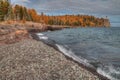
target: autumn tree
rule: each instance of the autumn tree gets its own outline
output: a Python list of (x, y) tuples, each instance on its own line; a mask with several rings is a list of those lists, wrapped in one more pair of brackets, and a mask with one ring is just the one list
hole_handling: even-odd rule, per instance
[(9, 2), (5, 0), (6, 1), (0, 0), (0, 21), (6, 20), (5, 19), (5, 18), (8, 12), (10, 4)]
[(14, 7), (10, 6), (10, 3), (6, 0), (7, 1), (0, 0), (0, 21), (6, 20), (6, 18), (9, 18), (7, 15), (9, 11), (10, 18), (12, 20), (16, 20), (20, 21), (18, 20), (30, 21), (42, 23), (50, 25), (61, 25), (74, 26), (72, 27), (76, 26), (87, 27), (89, 26), (94, 27), (92, 26), (97, 27), (99, 27), (107, 25), (109, 25), (109, 20), (106, 18), (98, 18), (93, 16), (85, 15), (79, 15), (81, 14), (75, 15), (64, 15), (52, 16), (48, 16), (43, 13), (43, 12), (39, 15), (35, 9), (29, 9), (23, 6), (18, 5), (12, 6)]

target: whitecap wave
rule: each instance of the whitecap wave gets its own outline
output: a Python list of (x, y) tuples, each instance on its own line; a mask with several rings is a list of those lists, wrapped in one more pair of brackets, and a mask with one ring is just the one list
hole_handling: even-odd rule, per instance
[(39, 36), (39, 39), (48, 40), (48, 37), (44, 36)]
[(89, 64), (88, 60), (85, 59), (79, 56), (79, 57), (74, 54), (71, 49), (67, 50), (66, 48), (61, 45), (56, 44), (56, 45), (61, 52), (65, 54), (63, 55), (65, 55), (80, 63), (88, 67), (95, 68), (90, 64)]
[(39, 36), (43, 36), (45, 34), (39, 33), (36, 34)]
[(37, 35), (39, 38), (40, 39), (44, 40), (48, 40), (48, 37), (41, 33), (37, 33)]
[[(88, 67), (93, 68), (95, 67), (89, 63), (89, 61), (79, 56), (77, 56), (73, 53), (71, 49), (66, 49), (66, 44), (65, 47), (61, 45), (56, 44), (56, 45), (61, 52), (65, 54), (63, 55), (65, 55), (80, 63)], [(98, 67), (97, 70), (98, 73), (106, 77), (111, 80), (117, 80), (119, 79), (115, 79), (115, 78), (111, 76), (111, 73), (119, 74), (120, 72), (115, 69), (111, 66), (112, 67), (108, 66), (109, 67), (108, 71), (106, 71), (103, 69), (102, 68), (102, 67)], [(103, 67), (103, 68), (104, 68), (105, 67)]]
[(111, 66), (106, 67), (108, 68), (108, 70), (104, 68), (101, 67), (97, 68), (97, 72), (102, 75), (105, 76), (111, 80), (118, 80), (120, 79), (116, 79), (115, 77), (112, 77), (112, 74), (118, 74), (119, 76), (120, 72), (116, 70), (116, 69)]

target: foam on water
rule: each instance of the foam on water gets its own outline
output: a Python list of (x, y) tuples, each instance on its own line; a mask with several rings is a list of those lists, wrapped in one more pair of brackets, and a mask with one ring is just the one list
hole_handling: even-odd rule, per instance
[(70, 49), (68, 50), (64, 47), (61, 45), (56, 44), (56, 45), (61, 52), (65, 54), (63, 55), (65, 55), (80, 63), (84, 64), (84, 65), (89, 67), (94, 68), (90, 63), (89, 65), (89, 62), (85, 59), (79, 56), (79, 57), (74, 54)]
[(37, 34), (39, 38), (40, 39), (44, 40), (48, 40), (48, 37), (41, 33), (37, 33)]
[(115, 77), (110, 76), (111, 73), (110, 72), (106, 72), (100, 68), (97, 68), (97, 72), (102, 75), (105, 76), (111, 80), (119, 80), (114, 78)]
[[(80, 63), (81, 63), (86, 66), (89, 67), (96, 69), (89, 63), (89, 61), (81, 57), (81, 59), (79, 55), (79, 57), (74, 54), (74, 51), (73, 53), (71, 49), (67, 50), (66, 48), (61, 45), (56, 44), (56, 45), (61, 52), (65, 54), (63, 55), (65, 55)], [(103, 67), (98, 67), (97, 70), (98, 73), (108, 78), (108, 79), (115, 80), (119, 80), (114, 78), (115, 77), (110, 76), (111, 72), (112, 73), (120, 74), (120, 72), (116, 70), (111, 66), (108, 66), (109, 70), (107, 73), (106, 71), (101, 68)]]
[(105, 66), (101, 66), (100, 68), (100, 65), (97, 69), (97, 71), (98, 73), (103, 75), (107, 77), (112, 80), (120, 80), (120, 75), (119, 77), (120, 73), (120, 68), (119, 67), (111, 66), (113, 65), (109, 65)]
[(43, 36), (45, 34), (39, 33), (36, 34), (39, 36)]
[(120, 45), (120, 27), (116, 28), (84, 28), (66, 29), (58, 31), (48, 32), (39, 33), (37, 34), (41, 40), (42, 40), (53, 45), (59, 49), (65, 55), (82, 64), (88, 67), (95, 68), (99, 74), (103, 74), (102, 75), (107, 77), (112, 80), (120, 80)]
[(49, 38), (45, 36), (40, 37), (42, 36), (39, 36), (40, 39), (47, 40)]

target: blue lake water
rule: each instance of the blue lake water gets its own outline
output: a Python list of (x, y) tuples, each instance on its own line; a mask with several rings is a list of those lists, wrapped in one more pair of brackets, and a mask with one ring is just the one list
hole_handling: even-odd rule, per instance
[(120, 27), (112, 27), (110, 28), (81, 28), (65, 29), (57, 31), (51, 31), (40, 33), (37, 34), (41, 40), (44, 40), (49, 42), (57, 46), (59, 49), (61, 51), (66, 55), (73, 58), (75, 60), (85, 65), (90, 67), (94, 67), (97, 71), (99, 73), (107, 77), (112, 80), (120, 80)]

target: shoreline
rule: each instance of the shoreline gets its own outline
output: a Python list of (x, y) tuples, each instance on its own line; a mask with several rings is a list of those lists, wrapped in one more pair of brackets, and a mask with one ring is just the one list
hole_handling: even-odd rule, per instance
[[(1, 41), (0, 44), (2, 45), (0, 45), (1, 46), (7, 46), (17, 44), (23, 41), (24, 40), (28, 40), (34, 38), (32, 39), (36, 40), (40, 42), (40, 38), (39, 40), (38, 36), (34, 35), (34, 33), (39, 32), (43, 31), (41, 30), (45, 31), (47, 31), (43, 29), (45, 29), (53, 31), (56, 30), (58, 30), (65, 29), (60, 27), (61, 28), (55, 28), (52, 26), (53, 27), (50, 26), (49, 28), (47, 27), (48, 28), (44, 27), (46, 28), (42, 29), (43, 25), (40, 25), (40, 26), (36, 24), (34, 24), (34, 27), (32, 24), (28, 25), (27, 23), (26, 29), (24, 24), (24, 26), (18, 25), (12, 27), (12, 29), (8, 27), (8, 25), (3, 26), (5, 27), (5, 30), (8, 30), (6, 34), (6, 31), (4, 36), (4, 34), (1, 36), (6, 37), (3, 39), (6, 39), (5, 42), (8, 42), (6, 43), (4, 45), (4, 41), (2, 42)], [(80, 63), (65, 55), (55, 46), (54, 46), (51, 44), (46, 44), (49, 46), (55, 49), (55, 50), (60, 52), (60, 54), (64, 55), (68, 61), (74, 62), (74, 63), (78, 65), (82, 68), (86, 70), (91, 72), (92, 74), (97, 76), (102, 80), (110, 80), (105, 77), (97, 73), (97, 71), (88, 67), (87, 67), (82, 64), (80, 64)], [(3, 28), (3, 32), (4, 32), (4, 28), (2, 27)], [(3, 43), (3, 44), (2, 44), (1, 43)]]
[(60, 52), (59, 52), (52, 47), (49, 46), (40, 41), (39, 41), (32, 39), (25, 39), (27, 40), (23, 40), (17, 43), (1, 46), (0, 47), (0, 79), (3, 80), (10, 80), (8, 79), (14, 80), (12, 79), (19, 80), (39, 80), (101, 80), (99, 77), (93, 74), (87, 70), (79, 66), (78, 64), (71, 60), (67, 58)]
[(102, 80), (111, 80), (106, 77), (98, 73), (96, 69), (92, 68), (89, 67), (84, 65), (85, 64), (80, 63), (77, 61), (76, 61), (72, 58), (66, 55), (61, 51), (59, 50), (57, 46), (53, 45), (54, 44), (47, 43), (39, 39), (39, 38), (36, 34), (32, 33), (31, 34), (32, 38), (38, 41), (42, 41), (43, 43), (48, 45), (48, 46), (52, 47), (56, 50), (60, 52), (62, 54), (69, 60), (74, 62), (80, 66), (81, 67), (89, 71), (93, 74), (97, 76)]

